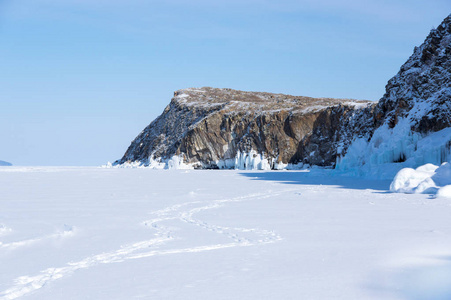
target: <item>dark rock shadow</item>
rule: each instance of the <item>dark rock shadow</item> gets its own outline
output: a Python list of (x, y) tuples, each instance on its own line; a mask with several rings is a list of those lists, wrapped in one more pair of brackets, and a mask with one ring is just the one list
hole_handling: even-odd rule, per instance
[(317, 169), (319, 170), (299, 171), (261, 171), (241, 172), (240, 175), (255, 180), (261, 180), (277, 182), (287, 184), (310, 185), (324, 185), (337, 186), (341, 188), (364, 190), (369, 189), (381, 192), (388, 192), (391, 180), (374, 180), (355, 177), (344, 176), (333, 170), (325, 169)]

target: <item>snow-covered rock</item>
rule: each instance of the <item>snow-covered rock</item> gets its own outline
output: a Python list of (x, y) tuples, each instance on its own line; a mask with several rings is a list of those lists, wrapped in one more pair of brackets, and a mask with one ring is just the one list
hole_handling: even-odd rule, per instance
[(397, 75), (390, 79), (386, 87), (386, 93), (380, 100), (375, 108), (373, 117), (374, 125), (373, 130), (367, 130), (368, 134), (361, 139), (355, 140), (343, 155), (338, 158), (337, 168), (341, 170), (353, 170), (360, 174), (367, 175), (377, 175), (385, 177), (392, 177), (403, 167), (415, 168), (426, 163), (431, 163), (438, 165), (448, 161), (451, 157), (451, 14), (437, 28), (432, 30), (422, 45), (414, 48), (414, 53), (401, 68)]

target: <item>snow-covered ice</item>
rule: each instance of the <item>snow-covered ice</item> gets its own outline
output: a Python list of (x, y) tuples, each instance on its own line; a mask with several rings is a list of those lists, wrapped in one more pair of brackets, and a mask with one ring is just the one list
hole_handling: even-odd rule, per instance
[(420, 194), (389, 193), (390, 180), (374, 180), (338, 176), (333, 170), (287, 171), (152, 170), (147, 168), (124, 169), (118, 168), (10, 167), (0, 169), (0, 299), (317, 299), (449, 299), (451, 295), (451, 246), (450, 199)]
[(427, 164), (439, 165), (450, 160), (451, 156), (451, 127), (446, 128), (423, 136), (419, 133), (411, 131), (412, 121), (406, 118), (402, 118), (394, 128), (390, 129), (386, 123), (376, 130), (369, 142), (364, 138), (354, 140), (344, 156), (337, 159), (337, 164), (336, 169), (348, 173), (369, 178), (383, 178), (390, 179), (394, 177), (401, 168), (415, 168)]

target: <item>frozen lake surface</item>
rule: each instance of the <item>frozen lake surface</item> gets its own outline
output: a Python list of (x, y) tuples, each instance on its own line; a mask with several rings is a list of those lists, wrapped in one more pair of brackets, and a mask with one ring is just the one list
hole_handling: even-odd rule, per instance
[(310, 299), (451, 299), (451, 200), (420, 194), (410, 195), (388, 193), (390, 181), (372, 180), (335, 176), (332, 170), (298, 171), (218, 171), (80, 168), (48, 167), (2, 167), (0, 171), (0, 299)]

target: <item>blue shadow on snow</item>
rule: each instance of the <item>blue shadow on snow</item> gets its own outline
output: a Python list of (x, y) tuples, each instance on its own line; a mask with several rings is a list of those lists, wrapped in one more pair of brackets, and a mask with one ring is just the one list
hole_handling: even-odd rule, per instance
[(337, 186), (342, 188), (363, 190), (370, 189), (382, 192), (388, 192), (391, 181), (389, 180), (378, 180), (366, 179), (355, 177), (344, 176), (333, 170), (324, 170), (299, 171), (253, 171), (245, 172), (247, 171), (240, 172), (240, 175), (255, 180), (261, 180), (277, 182), (288, 184), (313, 185), (324, 185)]

